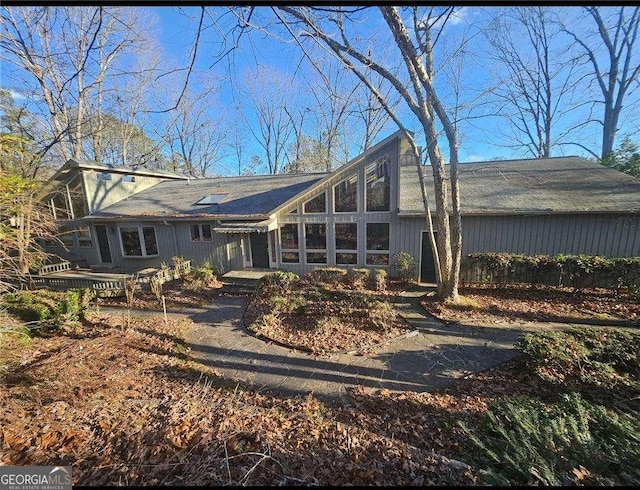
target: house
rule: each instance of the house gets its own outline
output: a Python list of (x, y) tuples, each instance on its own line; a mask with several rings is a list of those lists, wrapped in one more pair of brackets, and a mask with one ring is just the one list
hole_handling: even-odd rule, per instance
[[(66, 246), (49, 248), (68, 260), (82, 260), (93, 266), (132, 271), (161, 266), (175, 256), (191, 259), (195, 265), (210, 261), (220, 272), (241, 268), (276, 268), (302, 273), (319, 266), (392, 268), (392, 255), (402, 250), (411, 253), (420, 265), (420, 280), (434, 281), (434, 270), (416, 168), (408, 152), (409, 144), (398, 131), (331, 173), (268, 175), (193, 179), (165, 172), (102, 165), (97, 163), (69, 160), (53, 178), (61, 183), (60, 192), (50, 200), (57, 217), (69, 231)], [(589, 254), (621, 257), (640, 255), (640, 180), (578, 157), (553, 158), (460, 164), (460, 182), (462, 197), (463, 254), (485, 251), (531, 254)], [(428, 184), (432, 182), (431, 167), (423, 167)]]

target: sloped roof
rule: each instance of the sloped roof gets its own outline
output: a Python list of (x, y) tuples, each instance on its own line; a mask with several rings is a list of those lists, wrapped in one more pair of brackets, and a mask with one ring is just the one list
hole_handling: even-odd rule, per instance
[[(96, 218), (182, 218), (186, 217), (201, 218), (244, 218), (248, 219), (267, 218), (272, 210), (309, 187), (327, 174), (291, 174), (209, 178), (162, 182), (103, 209), (90, 216)], [(210, 194), (229, 194), (220, 204), (201, 205), (196, 203)]]
[(189, 178), (188, 176), (174, 173), (162, 170), (148, 169), (144, 167), (116, 166), (109, 165), (93, 161), (76, 159), (70, 159), (53, 175), (52, 180), (55, 180), (71, 171), (75, 169), (91, 169), (103, 172), (121, 173), (135, 175), (141, 175), (175, 179), (181, 179), (185, 180)]
[[(459, 178), (461, 194), (461, 214), (530, 214), (604, 212), (640, 212), (640, 179), (633, 177), (580, 157), (556, 157), (556, 158), (498, 161), (459, 164)], [(424, 214), (421, 194), (417, 172), (414, 166), (401, 168), (400, 196), (400, 214), (409, 215)], [(431, 205), (433, 206), (433, 177), (431, 167), (425, 166), (425, 177)]]

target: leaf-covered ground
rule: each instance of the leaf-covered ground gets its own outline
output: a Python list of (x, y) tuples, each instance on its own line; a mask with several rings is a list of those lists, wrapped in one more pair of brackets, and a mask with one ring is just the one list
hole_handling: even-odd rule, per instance
[(7, 465), (72, 465), (76, 485), (132, 485), (306, 484), (340, 485), (351, 484), (374, 485), (473, 484), (478, 479), (473, 470), (446, 457), (455, 455), (461, 434), (448, 428), (460, 417), (471, 417), (485, 407), (485, 399), (474, 395), (458, 397), (449, 394), (419, 395), (356, 392), (351, 403), (330, 406), (311, 397), (290, 399), (267, 396), (237, 387), (229, 387), (212, 372), (188, 360), (188, 353), (179, 340), (188, 323), (173, 323), (166, 327), (161, 319), (133, 319), (128, 329), (119, 325), (120, 318), (104, 316), (94, 318), (72, 337), (58, 336), (35, 338), (28, 347), (4, 346), (13, 352), (11, 369), (5, 375), (0, 392), (0, 431), (1, 463)]
[[(177, 279), (165, 283), (162, 287), (162, 294), (165, 298), (165, 304), (167, 308), (178, 310), (182, 308), (199, 307), (210, 303), (217, 294), (222, 286), (221, 282), (215, 279), (205, 287), (189, 289), (189, 285), (185, 280)], [(137, 288), (134, 294), (133, 299), (132, 308), (137, 309), (159, 310), (163, 309), (162, 301), (157, 298), (150, 290)], [(127, 298), (124, 296), (110, 297), (98, 298), (93, 301), (98, 305), (111, 306), (127, 308)]]
[(625, 323), (631, 325), (640, 325), (640, 295), (622, 291), (616, 295), (613, 291), (602, 289), (589, 289), (574, 294), (570, 288), (507, 286), (498, 288), (491, 286), (460, 287), (460, 294), (463, 298), (461, 303), (456, 305), (442, 303), (432, 294), (424, 297), (422, 304), (425, 309), (438, 318), (447, 321), (464, 323), (471, 322), (490, 323), (540, 321), (611, 323)]
[(410, 325), (400, 317), (393, 303), (395, 292), (387, 290), (378, 291), (363, 287), (353, 287), (345, 275), (341, 280), (323, 281), (322, 270), (317, 274), (310, 274), (282, 283), (277, 282), (264, 284), (250, 300), (245, 311), (244, 324), (256, 334), (282, 344), (321, 355), (335, 352), (366, 351), (390, 339), (396, 338), (411, 331)]

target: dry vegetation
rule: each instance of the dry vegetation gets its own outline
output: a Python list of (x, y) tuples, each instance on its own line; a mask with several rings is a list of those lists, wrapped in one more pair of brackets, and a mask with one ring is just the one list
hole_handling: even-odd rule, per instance
[(640, 297), (637, 293), (621, 292), (617, 294), (613, 291), (604, 289), (588, 289), (575, 293), (569, 288), (516, 286), (518, 285), (496, 287), (495, 286), (479, 286), (460, 288), (461, 300), (459, 304), (443, 304), (433, 295), (426, 296), (422, 303), (425, 309), (438, 318), (447, 321), (462, 323), (490, 323), (540, 321), (640, 325)]
[[(166, 327), (161, 319), (133, 319), (130, 328), (123, 328), (121, 319), (115, 316), (92, 317), (74, 336), (35, 337), (29, 346), (4, 345), (14, 354), (0, 393), (2, 465), (39, 465), (68, 464), (74, 467), (74, 485), (206, 485), (247, 483), (252, 484), (379, 484), (396, 485), (419, 484), (469, 484), (475, 481), (473, 471), (430, 452), (459, 443), (456, 433), (438, 435), (445, 420), (451, 422), (468, 410), (450, 395), (398, 395), (356, 393), (352, 404), (330, 406), (311, 397), (290, 399), (267, 396), (227, 385), (212, 372), (188, 360), (188, 353), (180, 339), (188, 323), (173, 323)], [(472, 399), (474, 405), (481, 410), (483, 401)]]
[(394, 293), (387, 290), (386, 281), (376, 283), (375, 277), (370, 280), (367, 269), (350, 275), (344, 270), (328, 268), (313, 271), (301, 277), (291, 273), (274, 274), (263, 283), (247, 306), (244, 318), (245, 325), (256, 334), (282, 344), (321, 355), (336, 352), (366, 351), (386, 341), (408, 333), (411, 329), (409, 324), (399, 316), (393, 304)]

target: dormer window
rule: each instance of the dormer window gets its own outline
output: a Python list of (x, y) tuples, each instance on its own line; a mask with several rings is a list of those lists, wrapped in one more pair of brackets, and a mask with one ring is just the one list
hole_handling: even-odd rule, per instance
[(124, 175), (122, 178), (123, 183), (124, 182), (129, 183), (135, 182), (135, 176), (131, 175)]
[(105, 172), (101, 172), (97, 174), (97, 180), (100, 181), (111, 181), (112, 179), (112, 175), (109, 173)]
[(215, 205), (220, 204), (224, 202), (229, 198), (229, 194), (211, 194), (204, 197), (195, 203), (195, 205)]

